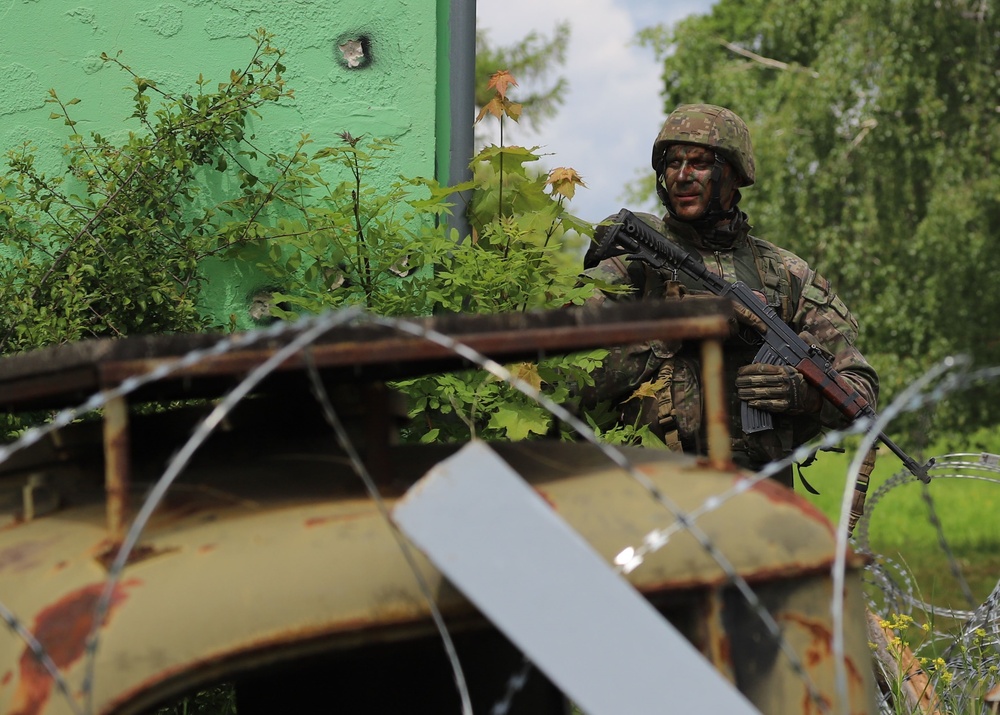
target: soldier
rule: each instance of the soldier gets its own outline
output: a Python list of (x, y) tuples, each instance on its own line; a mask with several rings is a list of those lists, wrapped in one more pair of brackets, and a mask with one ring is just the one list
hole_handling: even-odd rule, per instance
[[(659, 196), (667, 210), (663, 219), (650, 214), (636, 214), (728, 281), (744, 281), (792, 328), (831, 354), (833, 366), (874, 406), (878, 390), (878, 376), (854, 345), (859, 325), (842, 300), (831, 289), (830, 284), (797, 255), (752, 235), (746, 214), (739, 209), (740, 188), (755, 183), (755, 166), (749, 131), (742, 119), (726, 108), (703, 104), (681, 105), (669, 115), (653, 145), (652, 162)], [(760, 343), (756, 317), (738, 307), (731, 337), (724, 345), (725, 378), (730, 398), (734, 462), (754, 471), (817, 435), (822, 426), (842, 426), (845, 418), (791, 367), (752, 362)], [(705, 434), (700, 387), (700, 358), (695, 346), (656, 341), (614, 350), (596, 379), (598, 384), (588, 400), (610, 399), (620, 412), (619, 419), (647, 424), (673, 450), (704, 454)], [(649, 299), (690, 300), (706, 291), (685, 275), (614, 257), (598, 263), (590, 252), (585, 259), (585, 275), (631, 289), (625, 294), (598, 294), (593, 301)], [(740, 400), (773, 414), (774, 429), (747, 435), (740, 426)], [(628, 399), (643, 382), (655, 385), (655, 398)], [(791, 487), (791, 467), (776, 477)], [(594, 246), (598, 245), (605, 226), (598, 226)]]

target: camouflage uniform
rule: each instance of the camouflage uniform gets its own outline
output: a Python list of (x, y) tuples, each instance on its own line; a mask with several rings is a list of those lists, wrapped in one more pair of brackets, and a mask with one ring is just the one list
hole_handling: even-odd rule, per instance
[[(713, 272), (732, 282), (740, 280), (762, 296), (797, 333), (808, 332), (820, 347), (831, 354), (833, 367), (874, 406), (878, 391), (878, 376), (854, 345), (859, 326), (842, 300), (832, 291), (829, 283), (793, 253), (750, 235), (746, 215), (736, 209), (725, 231), (718, 231), (667, 215), (662, 219), (648, 213), (637, 216), (697, 257)], [(618, 407), (623, 423), (646, 423), (674, 450), (703, 454), (706, 444), (700, 385), (701, 374), (700, 355), (696, 345), (654, 341), (613, 350), (603, 369), (594, 375), (597, 385), (586, 401), (609, 400)], [(773, 412), (775, 429), (746, 436), (740, 425), (740, 403), (734, 388), (738, 368), (752, 363), (760, 344), (759, 334), (745, 327), (735, 331), (724, 346), (724, 369), (729, 401), (734, 460), (742, 466), (755, 470), (815, 436), (823, 426), (843, 426), (842, 414), (825, 401), (819, 413), (793, 416)], [(626, 294), (599, 293), (591, 300), (598, 303), (608, 300), (688, 300), (707, 291), (687, 275), (667, 269), (656, 270), (641, 262), (612, 258), (588, 267), (583, 274), (614, 286), (628, 286), (632, 290)], [(746, 155), (735, 158), (746, 185), (753, 182), (753, 161), (746, 135)], [(629, 399), (638, 385), (654, 381), (662, 385), (655, 398)], [(678, 127), (665, 127), (661, 135), (677, 136)], [(778, 478), (791, 485), (791, 469)], [(659, 139), (654, 148), (653, 164), (657, 168)]]

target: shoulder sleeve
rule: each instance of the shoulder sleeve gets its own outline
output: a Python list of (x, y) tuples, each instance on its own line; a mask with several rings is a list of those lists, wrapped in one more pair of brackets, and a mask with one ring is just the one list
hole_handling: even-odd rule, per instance
[[(829, 281), (811, 269), (801, 259), (794, 257), (799, 263), (795, 267), (789, 266), (793, 273), (798, 273), (802, 282), (802, 289), (791, 326), (800, 332), (805, 331), (818, 341), (820, 346), (833, 356), (833, 367), (861, 393), (874, 407), (877, 402), (879, 383), (878, 375), (855, 345), (860, 325), (842, 299), (832, 291)], [(842, 426), (844, 420), (832, 405), (825, 405), (820, 419), (829, 426)]]

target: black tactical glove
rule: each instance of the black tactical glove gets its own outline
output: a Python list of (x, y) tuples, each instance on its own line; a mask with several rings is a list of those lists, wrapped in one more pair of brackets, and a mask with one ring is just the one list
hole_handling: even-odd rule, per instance
[(822, 406), (822, 396), (818, 390), (806, 382), (802, 375), (790, 366), (754, 363), (739, 369), (736, 381), (737, 397), (741, 400), (748, 402), (750, 407), (774, 413), (782, 413), (792, 415), (818, 413)]

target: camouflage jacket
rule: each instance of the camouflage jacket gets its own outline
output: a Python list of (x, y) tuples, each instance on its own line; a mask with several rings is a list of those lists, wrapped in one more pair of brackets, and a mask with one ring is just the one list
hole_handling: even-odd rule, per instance
[[(640, 218), (673, 240), (692, 255), (701, 257), (708, 268), (730, 282), (741, 280), (767, 300), (795, 332), (808, 332), (833, 358), (833, 366), (875, 406), (878, 392), (878, 376), (855, 346), (859, 325), (842, 300), (832, 291), (829, 282), (793, 253), (750, 235), (744, 216), (738, 231), (726, 235), (712, 244), (683, 222), (638, 213)], [(585, 402), (608, 400), (620, 407), (622, 420), (646, 422), (674, 449), (701, 453), (705, 444), (700, 395), (700, 357), (695, 347), (656, 341), (613, 350)], [(759, 337), (747, 328), (725, 343), (725, 377), (730, 397), (734, 458), (744, 466), (756, 468), (815, 436), (823, 426), (843, 426), (843, 418), (833, 405), (825, 404), (818, 416), (775, 416), (775, 430), (770, 436), (743, 435), (734, 384), (737, 369), (751, 362), (759, 346)], [(706, 291), (685, 274), (676, 274), (668, 269), (655, 270), (643, 263), (611, 258), (585, 269), (584, 275), (612, 286), (631, 288), (627, 293), (597, 292), (591, 301), (651, 299), (686, 299)], [(658, 400), (629, 400), (638, 386), (651, 381), (661, 385)]]

